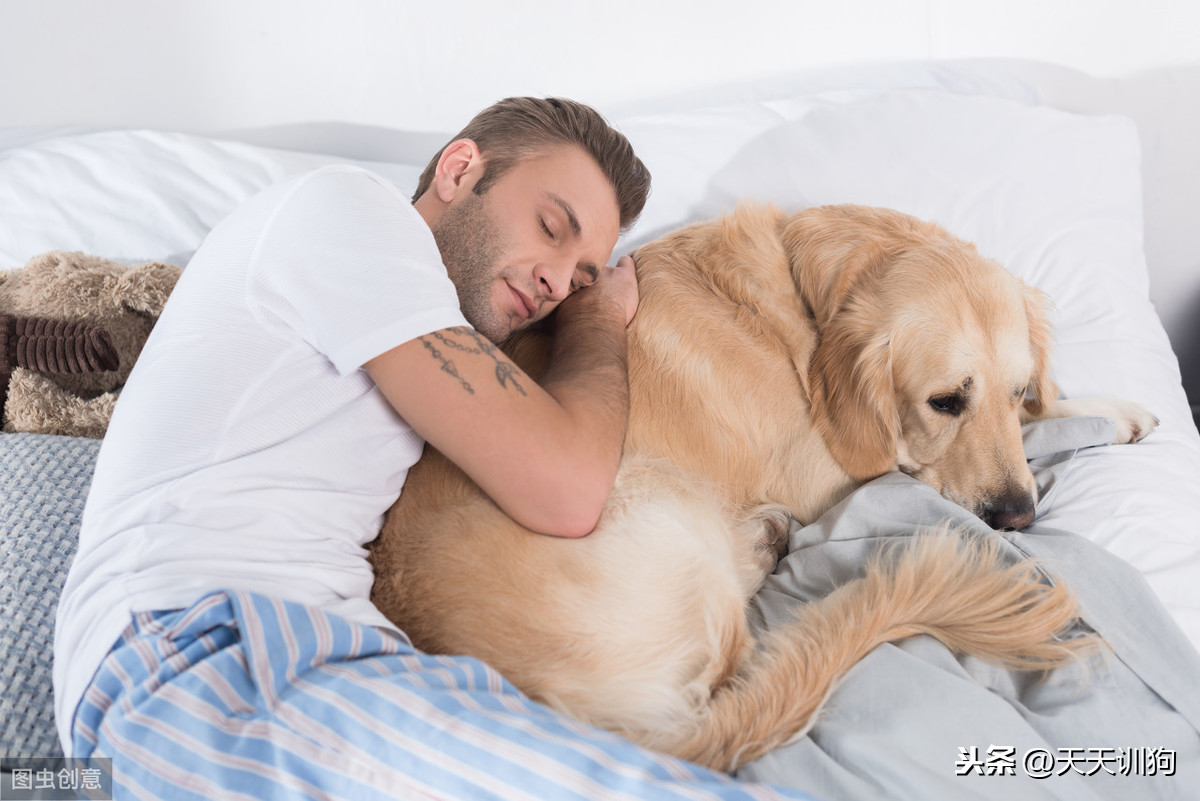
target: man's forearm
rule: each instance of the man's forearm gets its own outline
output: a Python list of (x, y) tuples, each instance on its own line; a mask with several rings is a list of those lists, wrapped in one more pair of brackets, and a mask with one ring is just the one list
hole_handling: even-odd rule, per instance
[(587, 302), (581, 297), (571, 299), (559, 309), (549, 362), (540, 382), (547, 391), (562, 403), (582, 402), (620, 427), (619, 438), (623, 438), (629, 399), (626, 328), (620, 309), (613, 305), (600, 302)]
[(621, 308), (602, 297), (586, 297), (587, 292), (580, 292), (563, 303), (558, 310), (550, 361), (540, 383), (569, 416), (577, 439), (570, 446), (576, 451), (571, 461), (583, 473), (578, 484), (582, 494), (577, 500), (584, 507), (594, 509), (597, 518), (611, 489), (621, 457), (629, 410), (626, 320)]

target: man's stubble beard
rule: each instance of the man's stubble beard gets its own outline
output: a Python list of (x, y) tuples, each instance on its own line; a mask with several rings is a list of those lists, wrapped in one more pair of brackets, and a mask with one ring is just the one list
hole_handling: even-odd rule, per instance
[(492, 304), (493, 287), (499, 272), (500, 259), (504, 249), (498, 227), (484, 209), (482, 198), (471, 194), (458, 205), (448, 209), (432, 232), (449, 276), (455, 285), (463, 315), (475, 329), (494, 342), (499, 342), (508, 336), (512, 329), (512, 323), (508, 316), (497, 311)]

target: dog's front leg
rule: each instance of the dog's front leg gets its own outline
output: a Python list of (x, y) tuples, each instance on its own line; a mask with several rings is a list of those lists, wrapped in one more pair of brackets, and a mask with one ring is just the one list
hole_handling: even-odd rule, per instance
[(1096, 397), (1058, 400), (1043, 407), (1042, 411), (1036, 414), (1024, 413), (1021, 422), (1029, 422), (1042, 419), (1084, 416), (1097, 416), (1112, 419), (1116, 424), (1116, 435), (1112, 444), (1126, 444), (1140, 441), (1152, 432), (1159, 423), (1159, 419), (1135, 402), (1112, 398)]

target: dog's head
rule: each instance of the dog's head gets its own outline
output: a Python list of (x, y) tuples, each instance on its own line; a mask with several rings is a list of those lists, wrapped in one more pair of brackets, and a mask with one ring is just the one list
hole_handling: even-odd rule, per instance
[(864, 481), (896, 468), (924, 481), (995, 528), (1021, 528), (1033, 521), (1037, 488), (1025, 459), (1020, 429), (1022, 408), (1035, 415), (1057, 393), (1048, 373), (1050, 334), (1043, 296), (941, 228), (892, 211), (851, 206), (811, 209), (793, 217), (784, 233), (798, 289), (813, 315), (820, 335), (809, 374), (813, 417), (831, 453), (854, 478)]

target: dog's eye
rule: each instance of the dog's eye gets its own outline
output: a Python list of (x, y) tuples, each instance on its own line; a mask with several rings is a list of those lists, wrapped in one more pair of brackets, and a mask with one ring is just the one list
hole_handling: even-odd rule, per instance
[(939, 413), (953, 416), (957, 416), (962, 413), (964, 404), (962, 396), (955, 394), (941, 395), (930, 397), (927, 404), (933, 409)]

